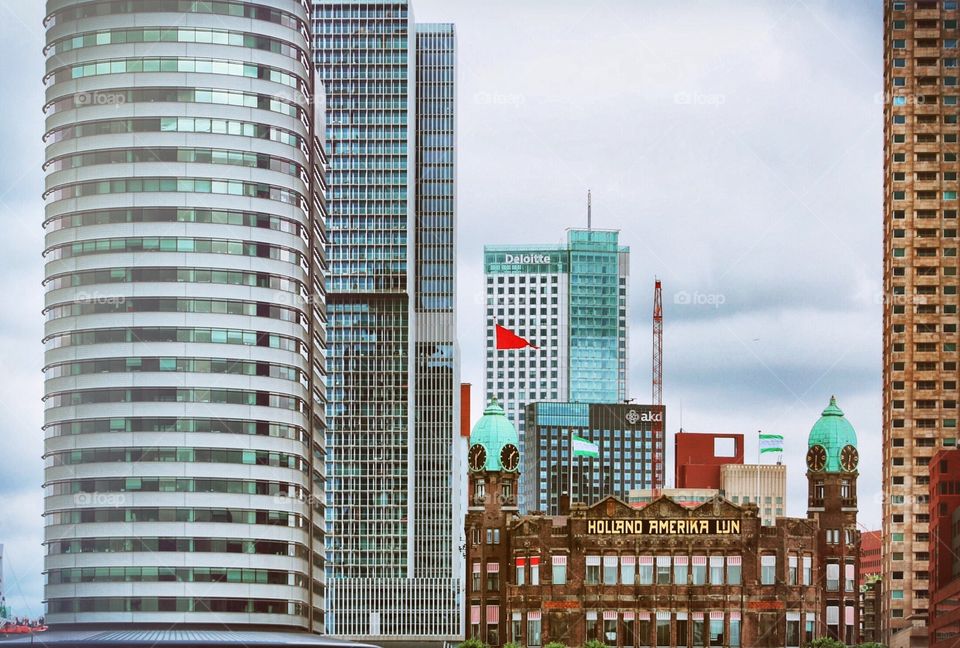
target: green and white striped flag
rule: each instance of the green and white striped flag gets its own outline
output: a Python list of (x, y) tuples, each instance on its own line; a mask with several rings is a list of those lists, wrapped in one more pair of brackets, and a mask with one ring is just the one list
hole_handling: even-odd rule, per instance
[(759, 433), (759, 443), (760, 453), (783, 453), (783, 435)]
[(579, 436), (574, 435), (572, 436), (573, 444), (573, 456), (575, 457), (579, 456), (584, 457), (599, 458), (599, 446)]

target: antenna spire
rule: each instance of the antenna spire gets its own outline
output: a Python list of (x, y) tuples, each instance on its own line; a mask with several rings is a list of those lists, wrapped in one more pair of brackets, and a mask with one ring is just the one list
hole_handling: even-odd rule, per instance
[(588, 230), (592, 229), (592, 196), (591, 191), (592, 190), (588, 189), (587, 213), (588, 219)]

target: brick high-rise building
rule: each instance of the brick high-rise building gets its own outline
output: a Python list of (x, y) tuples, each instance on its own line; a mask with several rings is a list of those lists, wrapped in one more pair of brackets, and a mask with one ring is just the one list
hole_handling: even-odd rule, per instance
[(957, 433), (957, 216), (958, 106), (960, 102), (957, 3), (927, 0), (885, 1), (884, 33), (884, 253), (883, 492), (888, 494), (883, 503), (883, 598), (881, 614), (884, 644), (899, 630), (914, 626), (912, 646), (925, 641), (929, 591), (929, 460), (938, 447), (955, 444)]

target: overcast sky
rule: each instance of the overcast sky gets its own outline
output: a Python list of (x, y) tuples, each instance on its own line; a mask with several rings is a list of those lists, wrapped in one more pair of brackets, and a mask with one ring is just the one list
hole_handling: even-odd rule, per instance
[[(857, 430), (861, 445), (860, 521), (873, 529), (880, 521), (882, 226), (882, 6), (878, 0), (825, 1), (673, 0), (413, 0), (418, 21), (456, 21), (459, 35), (459, 296), (463, 381), (474, 383), (476, 413), (483, 381), (482, 246), (486, 243), (557, 243), (567, 227), (585, 225), (585, 193), (592, 187), (595, 227), (618, 228), (631, 251), (630, 392), (640, 402), (649, 401), (652, 289), (655, 274), (664, 284), (664, 388), (669, 434), (678, 430), (746, 433), (748, 460), (755, 459), (757, 429), (786, 436), (791, 516), (805, 515), (804, 454), (807, 434), (833, 393)], [(0, 204), (3, 307), (0, 311), (0, 444), (7, 459), (0, 468), (0, 541), (4, 545), (5, 591), (17, 614), (41, 614), (42, 354), (42, 203), (43, 3), (39, 0), (0, 0)]]

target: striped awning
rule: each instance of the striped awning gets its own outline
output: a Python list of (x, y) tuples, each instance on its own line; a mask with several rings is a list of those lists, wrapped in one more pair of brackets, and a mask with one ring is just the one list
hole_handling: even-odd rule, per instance
[(497, 562), (487, 562), (487, 573), (499, 573), (500, 569), (500, 564)]
[(473, 573), (481, 573), (482, 569), (481, 568), (481, 563), (479, 562), (474, 562), (472, 566), (472, 569)]
[(636, 556), (630, 555), (621, 556), (621, 565), (636, 565)]
[(601, 557), (594, 555), (587, 555), (586, 558), (586, 566), (599, 566), (601, 563)]
[(712, 620), (723, 620), (724, 616), (724, 612), (722, 611), (711, 611), (709, 614), (709, 618)]
[(471, 624), (479, 624), (481, 616), (481, 610), (479, 605), (471, 605)]
[(695, 566), (707, 566), (707, 556), (692, 556), (692, 564)]
[(691, 619), (695, 621), (701, 621), (705, 618), (702, 612), (692, 612), (691, 615)]
[(673, 561), (675, 566), (687, 566), (689, 563), (689, 556), (684, 556), (678, 555), (673, 557)]
[(488, 624), (499, 624), (499, 605), (488, 605), (487, 608), (486, 620)]
[(730, 566), (741, 566), (742, 562), (742, 556), (727, 556), (727, 564)]
[(656, 618), (658, 621), (663, 620), (670, 620), (671, 616), (671, 612), (669, 611), (658, 610), (656, 613)]
[(612, 555), (607, 555), (603, 556), (603, 566), (616, 566), (618, 563), (618, 556)]
[(654, 560), (653, 556), (639, 556), (639, 564), (642, 566), (651, 566), (654, 564)]
[(603, 610), (603, 620), (608, 621), (612, 620), (616, 622), (619, 613), (615, 610)]
[(624, 612), (623, 613), (623, 619), (625, 622), (630, 621), (634, 621), (636, 616), (635, 612), (631, 611), (626, 611)]
[(636, 619), (639, 621), (648, 621), (650, 618), (650, 613), (647, 611), (640, 611), (636, 613)]
[(671, 562), (671, 558), (668, 554), (667, 556), (662, 555), (656, 557), (656, 564), (659, 566), (669, 566)]
[(527, 613), (527, 617), (528, 621), (536, 621), (541, 620), (541, 610), (532, 610)]
[(568, 556), (563, 555), (552, 555), (552, 565), (563, 566), (567, 565)]

